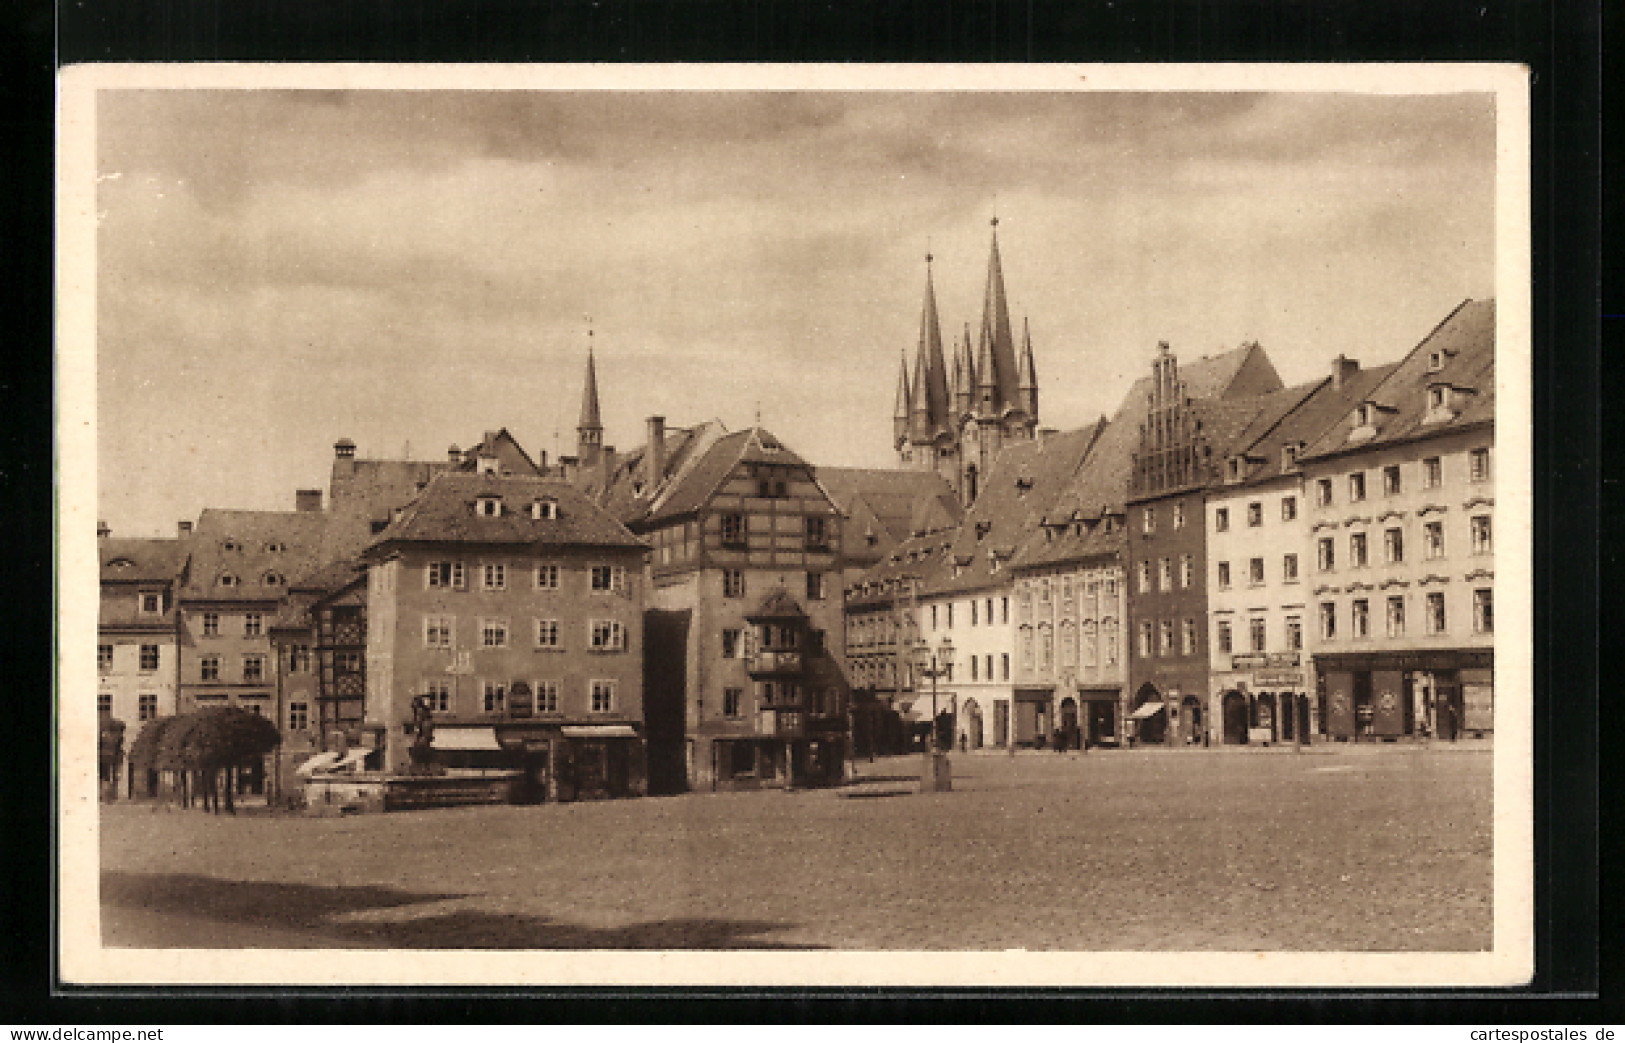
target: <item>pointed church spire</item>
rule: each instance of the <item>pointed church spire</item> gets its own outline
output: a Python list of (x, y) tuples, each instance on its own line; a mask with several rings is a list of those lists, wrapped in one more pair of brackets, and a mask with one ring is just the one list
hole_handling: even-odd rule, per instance
[[(949, 394), (931, 266), (933, 257), (929, 252), (926, 256), (927, 268), (927, 282), (923, 304), (918, 350), (925, 363), (925, 384), (915, 389), (917, 395), (923, 396), (928, 416), (928, 423), (932, 434), (948, 430)], [(917, 398), (916, 409), (921, 404)]]
[(990, 376), (995, 393), (994, 408), (999, 411), (1019, 403), (1019, 384), (1016, 359), (997, 236), (998, 217), (992, 218), (993, 231), (980, 338), (981, 344), (992, 361), (992, 373), (982, 371), (982, 350), (978, 357), (978, 375), (981, 386), (988, 386)]
[(589, 348), (578, 427), (578, 439), (577, 454), (582, 468), (596, 467), (602, 447), (602, 430), (594, 353), (591, 343), (592, 331), (589, 329)]
[(912, 398), (910, 386), (906, 351), (900, 353), (900, 367), (894, 412), (894, 446), (899, 449), (908, 436), (908, 428), (912, 407)]
[(962, 336), (955, 341), (956, 369), (962, 376), (954, 397), (954, 404), (955, 421), (962, 424), (964, 420), (973, 410), (977, 392), (977, 378), (975, 357), (972, 352), (970, 327), (967, 321), (964, 325)]
[(1019, 368), (1019, 386), (1021, 397), (1021, 404), (1029, 419), (1037, 421), (1037, 382), (1028, 321), (1024, 315), (1023, 322), (1023, 346)]
[(910, 441), (916, 444), (925, 444), (931, 441), (933, 433), (933, 422), (930, 414), (928, 389), (929, 383), (927, 353), (922, 349), (916, 353), (914, 369), (910, 393), (911, 413), (909, 435)]

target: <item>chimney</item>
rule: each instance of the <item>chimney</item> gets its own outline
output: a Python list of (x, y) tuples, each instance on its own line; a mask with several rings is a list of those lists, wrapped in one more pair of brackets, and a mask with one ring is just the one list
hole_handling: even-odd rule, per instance
[(342, 478), (347, 480), (355, 474), (355, 462), (356, 446), (354, 442), (348, 438), (342, 438), (334, 443), (335, 460), (333, 470), (333, 476), (335, 480)]
[(664, 448), (665, 418), (659, 414), (647, 417), (647, 443), (645, 451), (645, 461), (647, 466), (646, 479), (651, 490), (659, 483), (664, 474), (665, 456)]
[(1346, 382), (1361, 370), (1358, 360), (1347, 358), (1340, 353), (1333, 361), (1332, 372), (1332, 382), (1334, 389), (1341, 390)]
[[(613, 446), (603, 446), (599, 456), (599, 464), (606, 486), (609, 478), (615, 471), (618, 463), (617, 449)], [(581, 466), (586, 470), (586, 465), (584, 461)]]
[(177, 529), (178, 537), (183, 539), (188, 537), (192, 534), (193, 528), (193, 523), (188, 520), (182, 520), (178, 522)]
[(301, 489), (296, 491), (296, 512), (319, 512), (322, 508), (322, 491), (318, 489)]
[(97, 528), (96, 532), (98, 537), (105, 537), (109, 536), (111, 532), (110, 528), (106, 522), (99, 520), (97, 524)]
[(455, 443), (448, 447), (447, 453), (448, 463), (454, 466), (460, 464), (463, 459), (462, 451)]

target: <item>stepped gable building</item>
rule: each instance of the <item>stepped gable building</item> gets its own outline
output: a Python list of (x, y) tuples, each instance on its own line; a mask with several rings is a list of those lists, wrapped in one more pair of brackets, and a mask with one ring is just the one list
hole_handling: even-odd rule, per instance
[[(1495, 302), (1470, 299), (1459, 306), (1338, 421), (1304, 448), (1299, 455), (1307, 497), (1307, 521), (1316, 556), (1310, 563), (1311, 647), (1321, 732), (1332, 738), (1398, 740), (1403, 737), (1486, 735), (1493, 729), (1494, 573)], [(1363, 537), (1366, 558), (1357, 559), (1351, 543)]]
[(1119, 745), (1123, 739), (1127, 688), (1126, 630), (1128, 621), (1125, 572), (1128, 555), (1125, 495), (1138, 437), (1136, 418), (1127, 403), (1113, 421), (1100, 421), (1103, 430), (1082, 464), (1019, 547), (1011, 565), (1020, 612), (1032, 605), (1031, 634), (1018, 630), (1016, 680), (1022, 691), (1036, 692), (1035, 706), (1052, 705), (1055, 728), (1068, 745)]
[[(127, 755), (147, 721), (176, 714), (179, 670), (176, 591), (187, 561), (190, 523), (182, 523), (178, 538), (117, 538), (104, 526), (97, 527), (100, 580), (97, 660), (98, 666), (97, 715), (102, 738), (98, 758), (99, 777), (109, 793), (116, 793), (125, 774)], [(149, 780), (128, 779), (127, 788), (134, 793), (138, 782), (150, 790)]]
[(1329, 376), (1279, 393), (1294, 404), (1284, 415), (1265, 409), (1236, 441), (1223, 462), (1221, 484), (1208, 489), (1206, 509), (1207, 592), (1209, 611), (1210, 686), (1205, 709), (1206, 742), (1230, 744), (1308, 741), (1318, 723), (1307, 675), (1310, 565), (1312, 558), (1299, 457), (1306, 445), (1338, 421), (1394, 368), (1390, 366), (1361, 370), (1356, 361), (1338, 357)]
[(1221, 464), (1230, 445), (1264, 411), (1286, 412), (1295, 400), (1287, 393), (1262, 348), (1253, 343), (1186, 368), (1184, 373), (1165, 342), (1152, 362), (1151, 379), (1137, 383), (1129, 397), (1143, 408), (1126, 501), (1129, 525), (1129, 686), (1131, 737), (1143, 742), (1201, 743), (1207, 731), (1203, 706), (1208, 688), (1207, 611), (1204, 508), (1207, 489), (1221, 479)]
[[(1058, 493), (1077, 471), (1103, 427), (1098, 423), (1067, 432), (1040, 431), (1036, 439), (1006, 446), (994, 457), (983, 488), (943, 551), (932, 556), (914, 591), (911, 630), (935, 652), (947, 636), (955, 649), (938, 684), (936, 713), (951, 715), (956, 742), (968, 749), (984, 746), (1036, 745), (1049, 740), (1051, 706), (1046, 690), (1020, 687), (1012, 657), (1023, 620), (1014, 599), (1011, 565), (1017, 548), (1048, 512)], [(915, 722), (931, 720), (930, 690), (918, 685), (912, 707), (902, 708)]]
[(827, 783), (842, 778), (846, 753), (848, 688), (842, 670), (841, 515), (809, 464), (762, 427), (728, 433), (718, 421), (669, 430), (662, 417), (650, 417), (646, 444), (620, 457), (606, 449), (595, 474), (583, 468), (582, 479), (605, 509), (650, 543), (649, 644), (664, 656), (650, 662), (649, 697), (651, 721), (671, 710), (670, 722), (651, 752), (651, 763), (670, 764), (674, 784), (706, 789)]
[(933, 472), (950, 481), (963, 504), (973, 503), (998, 451), (1007, 444), (1033, 439), (1039, 423), (1037, 380), (1029, 330), (1024, 319), (1021, 344), (1015, 340), (1007, 301), (995, 219), (981, 322), (973, 346), (969, 326), (955, 345), (951, 374), (945, 360), (929, 257), (920, 332), (911, 369), (906, 353), (902, 358), (894, 409), (894, 443), (900, 468)]
[(414, 700), (424, 699), (432, 722), (431, 757), (446, 767), (471, 770), (522, 770), (535, 795), (551, 799), (640, 793), (644, 786), (642, 624), (645, 544), (573, 486), (560, 481), (493, 473), (457, 472), (439, 474), (364, 550), (367, 598), (365, 743), (372, 751), (367, 765), (398, 773), (408, 767), (415, 729)]

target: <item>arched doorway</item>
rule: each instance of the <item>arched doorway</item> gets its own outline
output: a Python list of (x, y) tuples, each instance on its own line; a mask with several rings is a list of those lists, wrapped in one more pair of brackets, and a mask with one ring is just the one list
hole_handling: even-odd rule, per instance
[(1203, 744), (1205, 736), (1205, 722), (1200, 700), (1195, 695), (1187, 695), (1182, 702), (1183, 716), (1186, 729), (1186, 743), (1199, 745)]
[(1247, 697), (1238, 691), (1232, 690), (1223, 694), (1222, 701), (1223, 729), (1223, 743), (1228, 744), (1246, 744), (1249, 715)]
[(1147, 683), (1136, 693), (1136, 708), (1130, 716), (1135, 728), (1134, 734), (1138, 742), (1148, 744), (1160, 744), (1166, 741), (1167, 722), (1163, 697), (1153, 684)]
[(1069, 696), (1062, 699), (1060, 706), (1060, 718), (1059, 723), (1060, 741), (1064, 748), (1081, 746), (1078, 736), (1078, 708), (1076, 700)]
[(983, 716), (978, 703), (972, 698), (967, 698), (962, 708), (963, 726), (962, 732), (968, 749), (973, 750), (981, 749), (984, 743), (983, 732)]

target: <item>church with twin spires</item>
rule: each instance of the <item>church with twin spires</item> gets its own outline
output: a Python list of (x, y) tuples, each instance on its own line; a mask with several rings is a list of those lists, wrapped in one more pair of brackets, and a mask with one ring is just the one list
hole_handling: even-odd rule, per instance
[(904, 351), (900, 367), (894, 414), (894, 443), (900, 469), (934, 471), (950, 483), (964, 506), (973, 503), (995, 455), (1006, 444), (1033, 439), (1038, 427), (1038, 389), (1030, 335), (1025, 318), (1019, 353), (1014, 339), (1001, 266), (995, 216), (981, 323), (973, 345), (969, 323), (954, 344), (952, 366), (946, 364), (930, 265), (933, 257), (927, 255), (927, 280), (918, 342), (912, 364)]

